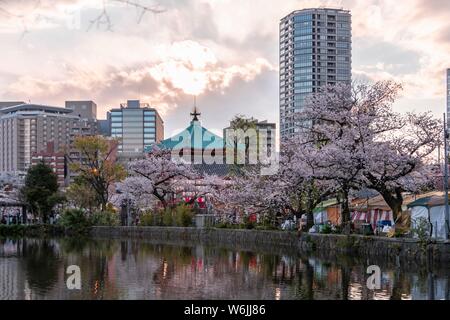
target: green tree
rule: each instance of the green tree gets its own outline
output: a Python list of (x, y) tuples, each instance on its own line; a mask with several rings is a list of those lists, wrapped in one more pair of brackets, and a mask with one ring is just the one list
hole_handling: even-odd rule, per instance
[(116, 163), (114, 155), (118, 144), (114, 141), (110, 141), (100, 136), (78, 136), (73, 143), (73, 148), (79, 155), (79, 159), (70, 159), (70, 169), (77, 174), (81, 181), (92, 188), (96, 195), (98, 205), (101, 207), (101, 210), (105, 210), (110, 197), (111, 189), (114, 183), (120, 181), (125, 178), (126, 172), (122, 165)]
[(90, 213), (94, 212), (99, 207), (97, 194), (95, 191), (85, 180), (80, 177), (76, 177), (73, 183), (67, 188), (66, 193), (67, 200), (76, 207), (82, 209), (86, 209)]
[(62, 202), (62, 198), (58, 193), (58, 185), (57, 176), (49, 166), (44, 163), (40, 163), (31, 167), (28, 171), (25, 180), (25, 184), (21, 191), (21, 196), (32, 212), (42, 218), (43, 223), (47, 223), (49, 215), (56, 204)]

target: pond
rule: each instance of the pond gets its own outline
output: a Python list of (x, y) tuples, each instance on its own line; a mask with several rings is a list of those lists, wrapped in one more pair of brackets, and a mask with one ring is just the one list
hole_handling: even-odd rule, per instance
[[(366, 268), (376, 262), (347, 257), (304, 256), (297, 253), (281, 253), (268, 249), (245, 251), (232, 248), (211, 247), (195, 244), (167, 244), (130, 240), (86, 240), (65, 238), (44, 240), (40, 239), (0, 240), (0, 299), (38, 300), (43, 299), (86, 299), (90, 300), (113, 299), (184, 299), (283, 300), (364, 299), (449, 299), (450, 289), (450, 270), (445, 266), (423, 266), (391, 264), (382, 260), (376, 261), (381, 271), (381, 289), (369, 290), (366, 284), (368, 276)], [(69, 276), (66, 272), (70, 265), (80, 266), (81, 290), (69, 290), (66, 283)]]

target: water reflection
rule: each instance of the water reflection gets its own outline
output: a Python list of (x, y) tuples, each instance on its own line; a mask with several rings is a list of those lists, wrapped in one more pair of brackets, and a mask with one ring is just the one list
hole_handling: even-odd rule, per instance
[[(215, 299), (278, 299), (312, 300), (331, 299), (339, 300), (402, 299), (449, 299), (450, 290), (449, 285), (450, 271), (444, 266), (392, 265), (384, 261), (369, 261), (346, 257), (317, 257), (275, 253), (271, 250), (250, 252), (198, 245), (175, 245), (148, 243), (135, 241), (66, 239), (50, 240), (23, 239), (19, 240), (0, 240), (0, 299)], [(71, 291), (66, 288), (66, 268), (70, 265), (79, 265), (82, 273), (82, 290)], [(378, 264), (382, 269), (381, 289), (373, 292), (366, 287), (367, 276), (365, 271), (370, 264)]]

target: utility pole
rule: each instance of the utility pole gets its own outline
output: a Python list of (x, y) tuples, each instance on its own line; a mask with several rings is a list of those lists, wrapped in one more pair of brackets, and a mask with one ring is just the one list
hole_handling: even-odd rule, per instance
[(444, 166), (445, 166), (444, 170), (445, 174), (444, 181), (445, 205), (445, 226), (446, 238), (448, 241), (449, 237), (449, 225), (450, 227), (449, 220), (449, 198), (448, 194), (449, 190), (448, 181), (449, 176), (448, 159), (448, 130), (447, 123), (446, 114), (444, 114)]

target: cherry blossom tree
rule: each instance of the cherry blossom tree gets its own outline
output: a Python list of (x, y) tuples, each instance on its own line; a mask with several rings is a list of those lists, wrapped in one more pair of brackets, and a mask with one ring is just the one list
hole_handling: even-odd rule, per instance
[(399, 84), (389, 81), (384, 81), (370, 85), (366, 84), (326, 86), (319, 92), (310, 96), (306, 101), (305, 107), (297, 119), (303, 126), (303, 131), (297, 145), (298, 150), (312, 167), (311, 176), (318, 180), (334, 182), (339, 188), (343, 202), (343, 216), (344, 222), (349, 220), (348, 198), (351, 191), (365, 187), (378, 191), (383, 197), (394, 213), (394, 218), (400, 213), (403, 201), (402, 193), (406, 191), (416, 191), (428, 183), (429, 177), (426, 173), (426, 161), (440, 143), (440, 122), (427, 113), (417, 114), (401, 114), (393, 111), (393, 104), (402, 88)]
[(131, 200), (134, 206), (141, 209), (147, 208), (153, 208), (160, 203), (165, 209), (171, 206), (175, 197), (183, 194), (188, 195), (190, 199), (188, 204), (191, 204), (200, 197), (206, 197), (213, 198), (217, 196), (223, 184), (223, 180), (215, 176), (203, 175), (199, 174), (191, 164), (185, 163), (180, 160), (176, 161), (172, 158), (172, 154), (171, 150), (160, 148), (155, 145), (145, 159), (131, 162), (128, 167), (129, 176), (124, 181), (117, 184), (116, 186), (120, 193), (115, 196), (114, 203), (117, 206), (121, 204), (123, 200)]
[(132, 162), (128, 165), (129, 176), (122, 182), (117, 184), (117, 188), (124, 196), (134, 200), (141, 205), (149, 205), (155, 201), (159, 201), (165, 209), (168, 207), (170, 198), (174, 196), (187, 181), (197, 179), (198, 175), (191, 165), (180, 162), (171, 161), (171, 150), (160, 148), (155, 145), (145, 159)]

